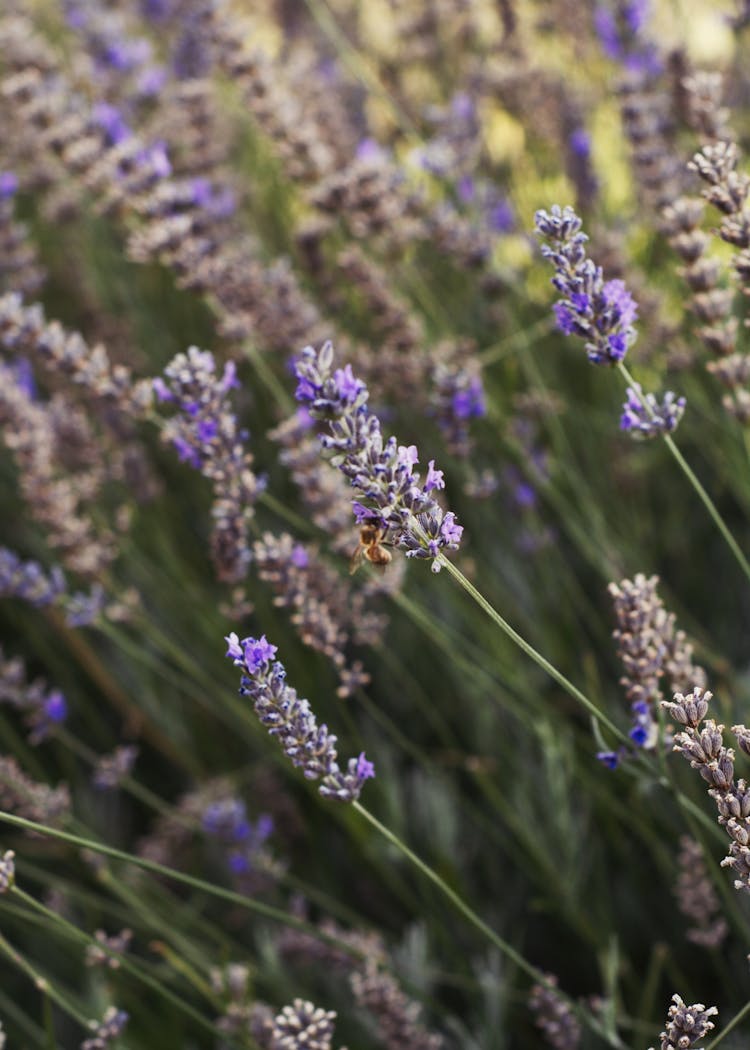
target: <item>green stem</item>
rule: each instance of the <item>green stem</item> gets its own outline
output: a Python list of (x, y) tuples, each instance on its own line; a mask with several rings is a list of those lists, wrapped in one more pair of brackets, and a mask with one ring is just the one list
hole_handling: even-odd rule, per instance
[(349, 945), (325, 933), (316, 926), (272, 906), (158, 863), (141, 858), (96, 841), (38, 823), (0, 810), (0, 822), (5, 823), (41, 834), (118, 860), (130, 865), (183, 884), (263, 916), (312, 935), (317, 939), (344, 949), (354, 957), (362, 954)]
[(442, 877), (416, 854), (396, 835), (385, 826), (359, 802), (355, 801), (351, 806), (378, 831), (390, 843), (394, 846), (451, 901), (455, 908), (503, 954), (509, 959), (524, 973), (534, 981), (552, 990), (568, 1004), (581, 1021), (606, 1040), (608, 1044), (621, 1050), (625, 1050), (625, 1045), (615, 1033), (606, 1033), (597, 1019), (578, 1004), (569, 999), (540, 971), (526, 960), (515, 948), (496, 933), (463, 899), (459, 894), (448, 885)]
[(517, 632), (511, 626), (461, 572), (457, 567), (446, 558), (441, 555), (440, 562), (483, 610), (511, 639), (516, 645), (563, 688), (570, 695), (587, 710), (589, 714), (604, 726), (623, 743), (630, 744), (629, 738), (604, 714), (597, 708), (593, 702)]
[(11, 891), (14, 896), (21, 900), (29, 907), (66, 932), (69, 937), (85, 945), (95, 945), (109, 958), (116, 960), (120, 967), (147, 987), (177, 1008), (203, 1029), (217, 1035), (222, 1035), (221, 1029), (165, 986), (138, 967), (121, 953), (100, 942), (63, 917), (47, 907), (14, 884)]
[[(750, 564), (740, 548), (713, 501), (676, 445), (670, 434), (663, 434), (663, 441), (692, 486), (714, 522), (748, 580), (750, 580)], [(638, 385), (624, 364), (620, 361), (617, 367), (629, 386), (636, 388)], [(653, 418), (653, 413), (645, 401), (641, 402)]]
[(748, 1001), (732, 1019), (729, 1023), (705, 1048), (705, 1050), (714, 1050), (725, 1037), (730, 1034), (733, 1029), (739, 1025), (744, 1018), (750, 1013), (750, 1001)]
[(54, 987), (47, 979), (37, 972), (28, 960), (10, 944), (4, 936), (0, 933), (0, 950), (23, 972), (31, 979), (37, 989), (45, 996), (49, 997), (56, 1005), (85, 1029), (89, 1030), (89, 1020)]

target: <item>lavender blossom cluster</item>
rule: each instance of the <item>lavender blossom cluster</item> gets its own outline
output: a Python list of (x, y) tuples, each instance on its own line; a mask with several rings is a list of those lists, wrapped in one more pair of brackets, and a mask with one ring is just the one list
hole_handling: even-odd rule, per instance
[(685, 411), (686, 401), (685, 397), (678, 397), (671, 391), (667, 391), (660, 402), (654, 394), (644, 393), (640, 385), (636, 383), (627, 389), (627, 399), (623, 407), (619, 428), (630, 433), (635, 440), (645, 440), (673, 432), (677, 427)]
[(252, 456), (243, 444), (248, 434), (239, 425), (227, 402), (230, 391), (239, 386), (234, 362), (227, 362), (220, 377), (213, 354), (191, 346), (185, 354), (178, 354), (165, 370), (166, 381), (159, 376), (152, 382), (158, 401), (175, 404), (179, 411), (165, 424), (163, 436), (176, 447), (179, 458), (198, 470), (214, 484), (212, 555), (219, 579), (239, 584), (244, 580), (251, 555), (247, 533), (255, 502), (263, 487), (252, 470)]
[(286, 684), (286, 671), (282, 663), (274, 659), (277, 647), (268, 642), (264, 634), (258, 639), (250, 637), (240, 640), (234, 632), (225, 638), (228, 645), (226, 656), (242, 669), (240, 694), (251, 698), (260, 721), (279, 742), (283, 750), (295, 766), (302, 768), (306, 779), (321, 781), (320, 794), (325, 798), (348, 802), (358, 799), (364, 782), (375, 775), (374, 765), (367, 760), (363, 751), (357, 758), (349, 759), (346, 770), (341, 770), (337, 760), (336, 737), (329, 733), (326, 725), (319, 725), (308, 701), (298, 697), (296, 691)]
[(407, 557), (431, 559), (433, 572), (440, 572), (442, 551), (458, 549), (464, 528), (456, 522), (453, 512), (444, 512), (432, 493), (444, 488), (443, 472), (435, 468), (434, 460), (429, 461), (424, 483), (420, 484), (420, 475), (412, 469), (419, 461), (417, 446), (400, 446), (393, 435), (384, 441), (379, 418), (367, 409), (369, 393), (365, 384), (354, 376), (350, 365), (333, 370), (333, 345), (327, 341), (318, 352), (311, 345), (302, 351), (294, 366), (298, 382), (296, 396), (313, 417), (327, 422), (329, 431), (320, 437), (323, 448), (332, 454), (331, 460), (350, 481), (355, 497), (352, 504), (358, 524), (375, 524), (385, 531), (388, 541), (404, 549)]
[(592, 364), (614, 365), (622, 361), (637, 335), (634, 323), (637, 318), (637, 304), (621, 279), (605, 281), (601, 267), (588, 257), (584, 246), (589, 238), (582, 231), (582, 222), (572, 208), (553, 205), (550, 211), (540, 210), (535, 214), (535, 231), (542, 241), (541, 253), (553, 262), (556, 271), (552, 283), (562, 296), (554, 306), (558, 327), (567, 335), (575, 334), (585, 339), (588, 357)]

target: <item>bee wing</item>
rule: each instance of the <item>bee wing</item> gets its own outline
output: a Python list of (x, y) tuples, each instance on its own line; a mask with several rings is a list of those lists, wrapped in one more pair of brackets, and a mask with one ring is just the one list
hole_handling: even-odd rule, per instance
[(361, 564), (365, 548), (361, 543), (359, 543), (350, 560), (349, 571), (350, 575), (354, 574)]

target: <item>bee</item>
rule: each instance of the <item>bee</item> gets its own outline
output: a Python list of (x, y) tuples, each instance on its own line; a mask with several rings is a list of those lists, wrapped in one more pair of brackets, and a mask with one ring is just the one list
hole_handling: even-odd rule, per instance
[(383, 546), (385, 534), (387, 530), (374, 523), (366, 523), (361, 526), (359, 543), (351, 559), (350, 566), (350, 575), (356, 571), (364, 558), (369, 562), (382, 570), (392, 561), (392, 554)]

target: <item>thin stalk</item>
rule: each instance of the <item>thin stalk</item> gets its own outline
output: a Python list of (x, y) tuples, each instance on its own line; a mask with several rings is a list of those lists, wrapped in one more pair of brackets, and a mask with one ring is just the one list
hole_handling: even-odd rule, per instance
[(600, 711), (592, 701), (519, 634), (509, 624), (453, 563), (441, 555), (440, 562), (483, 610), (512, 640), (515, 644), (580, 704), (586, 709), (588, 713), (604, 726), (623, 743), (630, 744), (629, 738), (604, 714)]
[(552, 331), (554, 327), (554, 320), (546, 315), (528, 327), (515, 332), (478, 352), (477, 356), (482, 366), (486, 367), (499, 361), (519, 350), (524, 350), (530, 345), (531, 337), (546, 334)]
[(222, 1035), (221, 1029), (189, 1004), (184, 1001), (170, 989), (145, 972), (124, 955), (103, 944), (68, 920), (47, 907), (16, 885), (11, 888), (11, 893), (28, 907), (46, 918), (72, 938), (82, 944), (95, 945), (110, 958), (116, 960), (122, 970), (128, 973), (147, 987), (177, 1008), (202, 1029), (216, 1035)]
[[(663, 434), (663, 440), (666, 446), (692, 486), (714, 522), (746, 577), (750, 581), (750, 564), (735, 539), (713, 501), (689, 465), (669, 434)], [(623, 362), (618, 362), (618, 369), (630, 387), (637, 387), (635, 381)], [(649, 406), (643, 401), (644, 406), (649, 412)]]
[(69, 843), (79, 848), (90, 850), (198, 890), (268, 918), (312, 935), (317, 939), (344, 949), (351, 955), (359, 957), (360, 953), (347, 944), (325, 933), (314, 925), (276, 908), (239, 893), (221, 887), (153, 861), (133, 855), (96, 841), (38, 823), (0, 810), (0, 822), (36, 832), (42, 835)]
[(712, 1050), (720, 1044), (724, 1038), (732, 1032), (744, 1019), (750, 1012), (750, 1002), (749, 1000), (722, 1030), (705, 1048), (705, 1050)]
[(0, 933), (0, 950), (24, 973), (31, 979), (37, 989), (44, 995), (48, 997), (65, 1013), (72, 1018), (84, 1028), (90, 1031), (89, 1020), (52, 985), (47, 978), (38, 973), (29, 961), (16, 949), (9, 942), (4, 936)]
[(625, 1050), (625, 1045), (615, 1033), (606, 1033), (597, 1019), (588, 1011), (573, 1001), (568, 999), (544, 974), (531, 964), (508, 942), (501, 937), (467, 904), (459, 894), (448, 885), (442, 877), (416, 854), (396, 835), (385, 826), (359, 802), (355, 801), (351, 806), (390, 843), (394, 846), (451, 901), (455, 908), (503, 954), (509, 959), (524, 973), (534, 981), (552, 990), (568, 1004), (581, 1021), (618, 1050)]

